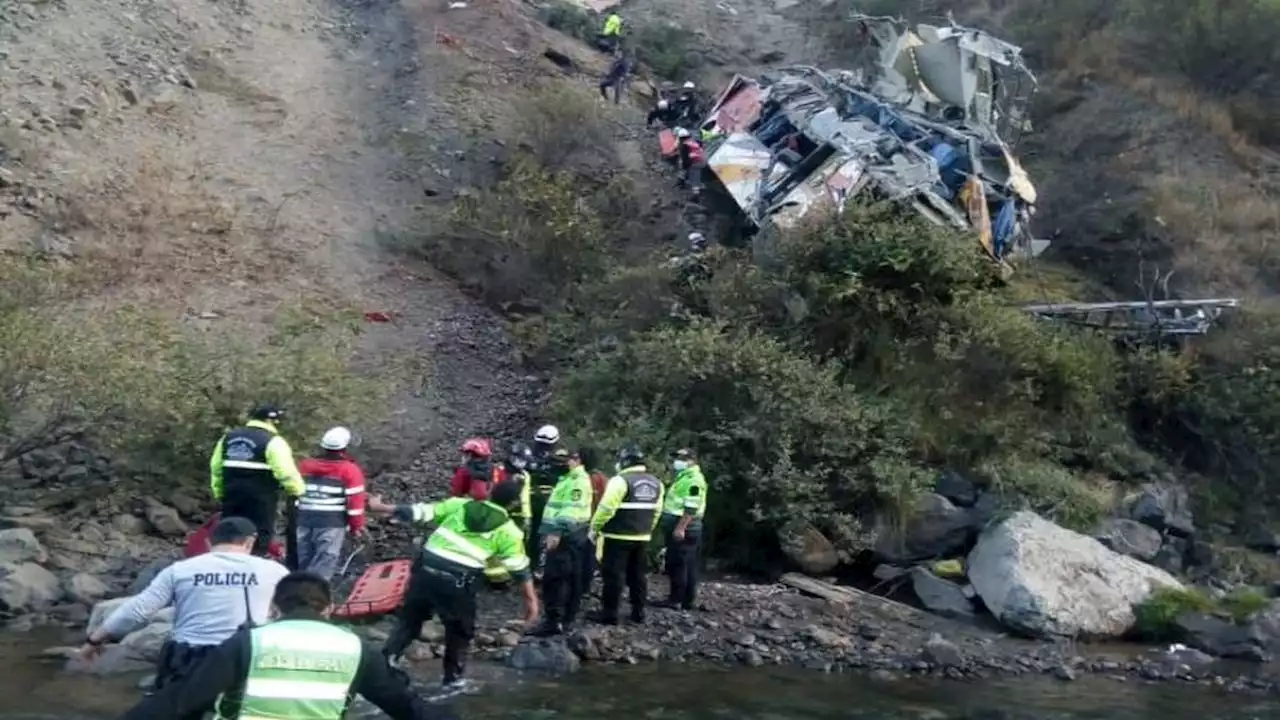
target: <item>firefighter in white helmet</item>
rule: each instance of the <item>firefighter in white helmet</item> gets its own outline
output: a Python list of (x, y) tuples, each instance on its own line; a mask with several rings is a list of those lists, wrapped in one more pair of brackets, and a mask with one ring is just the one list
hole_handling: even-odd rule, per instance
[(542, 552), (539, 540), (539, 529), (547, 502), (560, 476), (565, 471), (556, 464), (555, 451), (561, 447), (561, 433), (555, 425), (546, 424), (536, 430), (532, 450), (532, 457), (528, 470), (531, 480), (531, 492), (530, 515), (526, 543), (526, 551), (534, 568), (535, 577), (540, 578), (542, 566)]

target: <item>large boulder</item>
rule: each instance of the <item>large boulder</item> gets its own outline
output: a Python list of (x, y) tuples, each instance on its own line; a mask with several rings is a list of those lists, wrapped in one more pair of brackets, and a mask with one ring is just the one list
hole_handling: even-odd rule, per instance
[(1159, 531), (1147, 525), (1131, 519), (1116, 518), (1104, 521), (1094, 532), (1094, 537), (1107, 547), (1119, 553), (1145, 561), (1151, 561), (1161, 549), (1163, 538)]
[(0, 564), (12, 564), (33, 563), (42, 564), (48, 561), (48, 555), (46, 551), (37, 539), (32, 530), (24, 527), (0, 530)]
[(781, 549), (788, 559), (805, 574), (817, 576), (831, 572), (839, 563), (839, 556), (834, 546), (823, 534), (811, 525), (802, 521), (796, 521), (785, 525), (777, 531)]
[(1140, 492), (1129, 506), (1129, 517), (1160, 531), (1168, 531), (1176, 535), (1190, 537), (1195, 534), (1194, 520), (1187, 490), (1179, 484), (1166, 482), (1158, 484), (1148, 484), (1143, 486)]
[(161, 535), (171, 537), (184, 537), (189, 530), (176, 509), (151, 500), (145, 508), (146, 521), (150, 524), (151, 528)]
[(127, 649), (130, 657), (156, 663), (159, 659), (161, 648), (168, 639), (172, 630), (172, 624), (165, 622), (155, 622), (131, 633), (121, 640), (119, 644)]
[(64, 583), (64, 589), (66, 597), (75, 602), (91, 605), (106, 596), (109, 592), (107, 586), (94, 575), (81, 572), (70, 576)]
[(1262, 661), (1266, 659), (1266, 652), (1249, 627), (1235, 624), (1226, 619), (1200, 613), (1184, 613), (1174, 620), (1173, 629), (1179, 640), (1187, 645), (1217, 657)]
[(968, 576), (979, 596), (993, 615), (1008, 627), (1036, 637), (1065, 636), (1118, 637), (1129, 631), (1135, 622), (1133, 607), (1146, 599), (1156, 587), (1183, 588), (1170, 574), (1110, 550), (1096, 540), (1061, 527), (1027, 511), (1018, 512), (984, 533), (967, 559)]
[(895, 529), (893, 523), (883, 522), (879, 528), (875, 552), (877, 559), (890, 564), (906, 564), (938, 557), (952, 557), (969, 549), (978, 533), (994, 513), (994, 498), (984, 494), (973, 508), (959, 507), (939, 493), (925, 493), (918, 499), (904, 528)]
[(0, 565), (0, 610), (13, 614), (38, 611), (49, 608), (61, 598), (63, 593), (61, 584), (57, 577), (43, 567), (34, 563), (23, 563), (19, 564)]
[(582, 664), (579, 658), (562, 640), (534, 640), (530, 639), (520, 643), (510, 654), (507, 659), (507, 664), (514, 669), (561, 674), (570, 673), (578, 670)]

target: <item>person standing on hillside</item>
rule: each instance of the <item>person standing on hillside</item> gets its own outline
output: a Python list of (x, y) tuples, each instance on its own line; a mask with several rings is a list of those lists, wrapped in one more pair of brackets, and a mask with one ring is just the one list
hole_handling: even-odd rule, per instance
[(578, 454), (560, 447), (554, 456), (561, 473), (546, 506), (540, 528), (546, 560), (542, 589), (543, 595), (544, 623), (532, 633), (542, 637), (557, 635), (577, 619), (584, 588), (582, 554), (594, 552), (587, 539), (587, 525), (591, 518), (592, 489), (589, 476)]
[(519, 489), (514, 483), (498, 483), (487, 500), (451, 498), (442, 502), (391, 505), (372, 495), (368, 504), (369, 511), (419, 525), (434, 523), (437, 527), (428, 537), (414, 566), (396, 626), (384, 644), (383, 654), (397, 664), (407, 648), (420, 634), (423, 623), (438, 614), (445, 629), (443, 686), (454, 690), (462, 684), (468, 650), (475, 631), (477, 596), (491, 559), (496, 559), (515, 581), (521, 583), (525, 604), (525, 625), (531, 628), (539, 616), (539, 601), (530, 576), (530, 561), (525, 553), (521, 531), (509, 517), (509, 510), (519, 503)]
[(698, 552), (703, 532), (702, 522), (707, 503), (708, 485), (692, 449), (682, 449), (676, 452), (672, 463), (676, 475), (671, 485), (666, 491), (660, 523), (665, 540), (666, 570), (670, 580), (670, 592), (668, 598), (654, 606), (690, 610), (696, 607)]
[(290, 504), (305, 493), (305, 485), (289, 444), (277, 429), (283, 414), (282, 410), (273, 405), (262, 405), (252, 411), (245, 425), (227, 431), (215, 446), (210, 461), (211, 490), (213, 498), (220, 503), (222, 517), (244, 517), (254, 524), (258, 532), (258, 538), (253, 548), (254, 555), (266, 557), (273, 536), (280, 503), (280, 492), (283, 488)]
[[(169, 639), (161, 649), (155, 681), (156, 690), (189, 680), (195, 667), (215, 648), (241, 628), (268, 621), (271, 598), (278, 582), (288, 574), (287, 568), (276, 562), (250, 555), (258, 536), (257, 528), (246, 518), (224, 516), (214, 528), (211, 539), (213, 546), (208, 553), (174, 563), (161, 571), (142, 591), (115, 609), (100, 626), (89, 634), (80, 654), (87, 660), (97, 657), (107, 643), (121, 639), (144, 624), (165, 607), (174, 606), (173, 629)], [(182, 720), (199, 720), (203, 713), (201, 706), (185, 714), (165, 716)]]
[(303, 459), (299, 466), (306, 484), (305, 493), (298, 503), (296, 538), (298, 569), (314, 573), (329, 583), (337, 571), (346, 534), (358, 538), (364, 534), (366, 489), (364, 472), (346, 452), (353, 436), (346, 427), (334, 427), (325, 432), (320, 442), (321, 457)]
[(590, 539), (594, 542), (599, 537), (603, 543), (601, 570), (603, 580), (602, 609), (597, 621), (616, 626), (624, 576), (629, 590), (631, 621), (638, 624), (644, 623), (647, 591), (647, 547), (657, 523), (663, 497), (663, 484), (645, 469), (643, 452), (637, 447), (628, 445), (619, 452), (616, 475), (608, 481), (605, 492), (590, 524)]
[(615, 104), (620, 103), (620, 98), (627, 80), (634, 68), (634, 64), (629, 50), (625, 51), (620, 50), (604, 76), (601, 80), (598, 87), (601, 95), (604, 99), (608, 99), (608, 89), (613, 87)]

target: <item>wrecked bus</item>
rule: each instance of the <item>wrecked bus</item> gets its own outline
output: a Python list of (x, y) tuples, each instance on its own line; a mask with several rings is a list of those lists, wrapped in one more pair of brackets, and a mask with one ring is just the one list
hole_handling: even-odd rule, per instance
[(1049, 243), (1031, 238), (1029, 226), (1037, 191), (1001, 134), (1014, 139), (1025, 125), (1025, 105), (1036, 82), (1021, 61), (1019, 49), (976, 30), (954, 25), (942, 28), (919, 24), (912, 32), (900, 19), (854, 16), (865, 42), (854, 69), (826, 71), (798, 65), (756, 78), (735, 76), (713, 105), (702, 126), (720, 133), (707, 147), (707, 169), (755, 229), (792, 227), (802, 218), (818, 212), (840, 212), (849, 198), (865, 193), (897, 202), (935, 223), (975, 232), (988, 255), (1002, 263), (1019, 253), (1040, 254)]

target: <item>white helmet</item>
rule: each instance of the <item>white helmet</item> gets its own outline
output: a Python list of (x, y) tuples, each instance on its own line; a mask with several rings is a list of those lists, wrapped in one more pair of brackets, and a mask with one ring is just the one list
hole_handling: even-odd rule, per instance
[(347, 449), (352, 439), (352, 434), (350, 430), (344, 427), (338, 426), (327, 430), (322, 437), (320, 444), (323, 449), (333, 451), (341, 451)]
[(660, 110), (666, 110), (669, 106), (669, 102), (665, 99), (660, 99), (657, 104), (657, 108)]
[(676, 134), (678, 138), (687, 138), (691, 136), (690, 130), (682, 127), (677, 129)]
[(542, 444), (553, 445), (560, 441), (560, 432), (556, 426), (547, 424), (541, 427), (536, 432), (534, 438), (535, 442)]
[(691, 90), (695, 88), (695, 84), (691, 81), (687, 81), (682, 85), (683, 89), (687, 90)]

